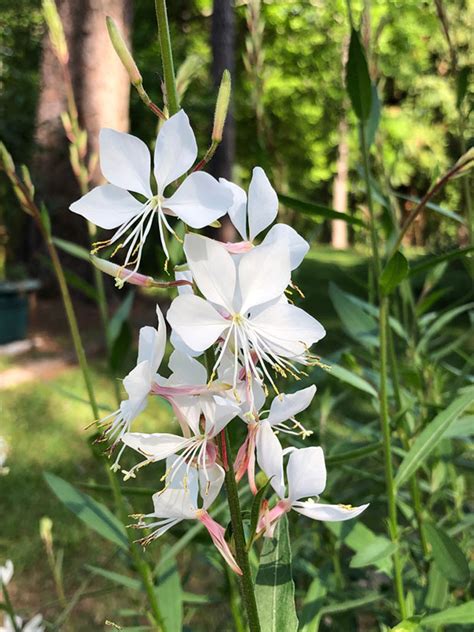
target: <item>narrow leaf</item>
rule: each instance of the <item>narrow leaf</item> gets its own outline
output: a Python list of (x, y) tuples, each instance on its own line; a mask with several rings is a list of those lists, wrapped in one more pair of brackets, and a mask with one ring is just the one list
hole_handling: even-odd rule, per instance
[(448, 593), (448, 583), (444, 576), (440, 572), (436, 563), (432, 561), (428, 575), (428, 588), (425, 599), (424, 605), (431, 610), (443, 609), (447, 601)]
[(291, 555), (287, 516), (282, 516), (275, 530), (275, 538), (265, 540), (260, 559), (260, 563), (256, 579), (256, 598), (259, 611), (259, 615), (262, 632), (295, 632), (298, 627), (298, 620), (296, 615), (294, 595), (294, 585), (292, 576)]
[(76, 244), (67, 240), (62, 239), (57, 237), (53, 237), (53, 242), (56, 246), (65, 252), (79, 259), (87, 261), (89, 264), (90, 260), (90, 256), (88, 250), (83, 247)]
[(366, 131), (367, 147), (370, 148), (374, 141), (379, 124), (381, 115), (381, 106), (376, 85), (371, 81), (371, 109), (369, 118), (366, 125)]
[(467, 90), (470, 70), (469, 66), (465, 66), (458, 72), (456, 91), (456, 106), (458, 110), (460, 108), (465, 97)]
[(373, 386), (363, 378), (357, 375), (341, 366), (328, 361), (329, 369), (326, 370), (329, 374), (361, 391), (365, 392), (377, 398), (377, 392)]
[(44, 473), (44, 478), (51, 489), (61, 502), (89, 527), (124, 550), (128, 550), (128, 540), (124, 526), (120, 522), (109, 510), (106, 506), (96, 501), (91, 497), (81, 492), (61, 478), (51, 473)]
[(344, 221), (347, 223), (355, 225), (364, 226), (364, 222), (357, 218), (345, 213), (339, 212), (333, 209), (320, 204), (301, 200), (278, 193), (279, 201), (286, 206), (299, 211), (304, 215), (310, 218), (319, 217), (327, 219), (335, 219)]
[(432, 548), (432, 552), (434, 560), (441, 574), (452, 584), (464, 586), (469, 582), (470, 574), (468, 563), (464, 554), (455, 541), (446, 533), (441, 529), (432, 524), (428, 523), (425, 526), (426, 536)]
[[(356, 553), (362, 552), (373, 543), (377, 541), (384, 541), (387, 547), (391, 541), (383, 536), (378, 536), (369, 528), (360, 521), (349, 521), (345, 522), (326, 522), (325, 525), (337, 538)], [(392, 564), (389, 558), (373, 561), (374, 565), (381, 571), (389, 575), (391, 574)]]
[(176, 564), (176, 560), (172, 557), (168, 557), (166, 561), (160, 568), (160, 573), (156, 590), (159, 602), (161, 612), (163, 616), (167, 632), (181, 632), (182, 628), (183, 612), (183, 593), (180, 578)]
[(363, 549), (358, 552), (352, 559), (350, 563), (350, 568), (359, 568), (370, 565), (390, 557), (394, 553), (397, 548), (397, 544), (389, 541), (385, 538), (381, 537), (375, 539)]
[(425, 627), (437, 627), (443, 625), (453, 625), (474, 624), (474, 600), (473, 600), (458, 606), (452, 607), (437, 613), (427, 616), (422, 619), (422, 625)]
[(134, 292), (130, 291), (109, 322), (107, 330), (107, 334), (109, 345), (112, 347), (115, 341), (120, 334), (123, 324), (128, 318), (132, 307), (134, 296)]
[(250, 515), (250, 527), (248, 539), (248, 549), (252, 543), (257, 529), (259, 516), (262, 503), (265, 498), (271, 482), (271, 479), (268, 479), (264, 485), (259, 489), (257, 493), (254, 497), (252, 503)]
[(430, 269), (440, 264), (441, 263), (463, 257), (474, 252), (474, 246), (461, 249), (456, 249), (452, 251), (426, 259), (411, 267), (409, 274), (410, 277)]
[(378, 342), (378, 324), (376, 319), (368, 313), (360, 306), (351, 301), (347, 293), (343, 291), (334, 283), (330, 283), (329, 290), (329, 296), (346, 332), (356, 341), (370, 347), (375, 346)]
[(380, 279), (380, 285), (382, 292), (386, 295), (390, 294), (399, 284), (402, 281), (406, 278), (409, 272), (409, 266), (407, 260), (401, 252), (397, 251), (388, 262), (382, 272)]
[(354, 110), (358, 118), (363, 122), (367, 121), (371, 113), (372, 99), (372, 86), (365, 54), (358, 32), (352, 28), (346, 72), (346, 84), (348, 93)]
[(424, 462), (441, 440), (451, 425), (474, 401), (474, 386), (468, 388), (443, 411), (436, 416), (425, 428), (416, 439), (409, 451), (402, 462), (395, 478), (395, 485), (399, 488)]
[(131, 577), (111, 571), (88, 564), (84, 566), (90, 571), (95, 574), (105, 578), (116, 584), (120, 585), (135, 591), (139, 591), (142, 589), (142, 585), (140, 581)]

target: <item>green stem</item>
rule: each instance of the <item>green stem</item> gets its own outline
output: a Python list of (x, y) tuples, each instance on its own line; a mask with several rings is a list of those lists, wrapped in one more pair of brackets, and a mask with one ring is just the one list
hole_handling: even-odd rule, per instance
[(0, 585), (2, 589), (5, 607), (8, 614), (11, 620), (14, 632), (21, 632), (15, 619), (15, 614), (9, 595), (6, 585), (0, 580)]
[(381, 271), (381, 267), (378, 246), (377, 233), (370, 179), (369, 152), (366, 140), (365, 128), (363, 123), (360, 123), (359, 132), (363, 162), (364, 179), (366, 190), (367, 203), (369, 212), (370, 224), (370, 235), (373, 260), (373, 267), (375, 275), (375, 279), (379, 279)]
[(155, 6), (162, 61), (163, 70), (166, 93), (166, 101), (169, 112), (171, 116), (178, 112), (179, 108), (179, 101), (177, 92), (171, 43), (167, 13), (166, 4), (166, 0), (155, 0)]
[(242, 576), (240, 577), (242, 596), (246, 611), (250, 632), (260, 632), (260, 626), (252, 576), (247, 551), (238, 491), (234, 473), (233, 458), (231, 453), (227, 429), (225, 429), (221, 435), (225, 443), (225, 448), (227, 460), (227, 466), (225, 472), (225, 482), (235, 544), (237, 561), (242, 572)]

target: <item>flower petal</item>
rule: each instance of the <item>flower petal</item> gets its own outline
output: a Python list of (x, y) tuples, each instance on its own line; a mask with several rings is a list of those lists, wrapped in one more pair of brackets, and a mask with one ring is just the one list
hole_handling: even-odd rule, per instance
[(326, 333), (324, 328), (318, 321), (301, 309), (291, 304), (279, 302), (261, 311), (249, 320), (270, 345), (275, 353), (282, 356), (296, 359), (304, 354), (311, 345), (324, 337)]
[(320, 495), (326, 486), (326, 469), (323, 451), (320, 447), (309, 447), (292, 451), (289, 457), (287, 468), (286, 468), (289, 491), (288, 496), (293, 501), (309, 497)]
[(283, 473), (283, 454), (281, 444), (273, 432), (269, 423), (265, 421), (260, 423), (257, 435), (256, 447), (257, 449), (257, 461), (259, 466), (270, 480), (272, 487), (281, 498), (285, 498), (285, 489)]
[(229, 314), (235, 313), (233, 304), (236, 282), (236, 269), (231, 256), (219, 242), (193, 233), (188, 233), (185, 238), (184, 249), (190, 270), (199, 289), (206, 299), (225, 308)]
[(166, 433), (125, 433), (122, 438), (123, 443), (139, 452), (146, 457), (153, 461), (159, 461), (177, 453), (189, 443), (189, 439), (177, 435)]
[(254, 167), (248, 193), (248, 207), (249, 237), (251, 241), (274, 221), (278, 212), (278, 197), (263, 169), (259, 167)]
[(173, 300), (167, 314), (167, 320), (185, 344), (189, 346), (192, 350), (200, 352), (204, 351), (214, 343), (228, 326), (229, 322), (225, 319), (208, 303), (203, 299), (194, 295), (182, 295)]
[(150, 152), (145, 143), (134, 136), (108, 128), (100, 130), (99, 140), (100, 163), (102, 174), (112, 184), (120, 188), (140, 193), (148, 198), (152, 196), (149, 179), (151, 170)]
[[(159, 518), (193, 519), (195, 516), (196, 509), (189, 491), (183, 488), (168, 487), (163, 491), (154, 494), (152, 498), (154, 507), (153, 515)], [(171, 523), (168, 527), (174, 526), (175, 523)], [(165, 529), (159, 534), (161, 535), (167, 529)]]
[(232, 201), (231, 193), (211, 176), (204, 172), (195, 172), (188, 177), (171, 197), (164, 200), (163, 207), (170, 210), (183, 221), (192, 228), (199, 229), (211, 224), (226, 213)]
[(367, 504), (357, 507), (349, 507), (342, 505), (336, 505), (307, 502), (294, 504), (292, 508), (296, 511), (301, 514), (312, 519), (331, 522), (336, 521), (345, 521), (356, 517), (362, 513), (369, 505)]
[(298, 391), (292, 394), (282, 394), (274, 398), (272, 402), (267, 420), (272, 426), (286, 421), (293, 417), (307, 408), (310, 404), (316, 392), (316, 386), (313, 385), (309, 387)]
[(168, 365), (172, 373), (169, 380), (169, 383), (175, 385), (202, 385), (207, 383), (207, 372), (205, 367), (197, 360), (176, 349), (171, 354)]
[(233, 203), (227, 211), (232, 223), (244, 241), (248, 240), (247, 225), (247, 194), (241, 187), (223, 178), (219, 178), (219, 182), (230, 190), (233, 196)]
[(143, 209), (143, 205), (130, 194), (126, 191), (111, 184), (96, 187), (71, 205), (70, 210), (84, 217), (95, 225), (105, 229), (110, 229), (115, 228), (124, 224), (137, 215), (141, 213)]
[(138, 354), (137, 365), (147, 359), (150, 369), (151, 379), (158, 370), (163, 358), (166, 346), (166, 324), (162, 312), (157, 304), (156, 310), (158, 321), (158, 329), (149, 326), (141, 327), (139, 335)]
[(268, 246), (258, 246), (241, 257), (238, 270), (240, 294), (242, 298), (241, 313), (245, 314), (249, 309), (270, 301), (282, 295), (290, 281), (290, 272), (289, 254), (285, 243), (276, 242)]
[(223, 485), (225, 474), (223, 468), (217, 464), (211, 466), (206, 468), (206, 472), (201, 468), (199, 472), (200, 494), (203, 499), (203, 509), (207, 510), (212, 504), (217, 497)]
[(144, 360), (131, 370), (129, 374), (124, 378), (123, 383), (125, 389), (130, 399), (135, 399), (137, 400), (146, 398), (150, 390), (154, 372), (151, 371), (149, 361)]
[(168, 119), (161, 127), (156, 142), (154, 156), (154, 172), (158, 187), (158, 193), (162, 195), (166, 186), (177, 179), (191, 168), (197, 156), (197, 146), (195, 137), (189, 122), (189, 118), (184, 111), (180, 111)]
[(290, 253), (290, 264), (291, 270), (295, 270), (301, 263), (309, 250), (309, 243), (295, 231), (292, 227), (285, 224), (275, 224), (269, 231), (263, 240), (261, 245), (268, 245), (280, 241), (286, 243)]

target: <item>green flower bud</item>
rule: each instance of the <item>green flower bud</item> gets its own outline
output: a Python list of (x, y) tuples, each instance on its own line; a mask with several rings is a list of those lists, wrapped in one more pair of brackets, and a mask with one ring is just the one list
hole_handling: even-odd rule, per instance
[(67, 44), (62, 23), (54, 0), (43, 0), (43, 14), (47, 24), (52, 45), (55, 53), (59, 60), (63, 64), (67, 64), (69, 58)]
[(139, 86), (142, 84), (142, 77), (128, 47), (114, 21), (111, 17), (107, 16), (106, 21), (108, 31), (111, 42), (116, 52), (128, 74), (132, 85)]
[(212, 141), (217, 143), (221, 142), (225, 123), (229, 107), (231, 92), (231, 75), (227, 69), (223, 73), (217, 98), (214, 119), (214, 123), (212, 135)]

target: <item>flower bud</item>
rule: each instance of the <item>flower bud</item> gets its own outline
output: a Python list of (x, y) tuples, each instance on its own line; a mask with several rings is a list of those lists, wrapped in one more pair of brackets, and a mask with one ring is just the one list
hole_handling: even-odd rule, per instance
[(50, 549), (52, 548), (53, 540), (52, 532), (53, 522), (49, 517), (46, 516), (40, 519), (40, 536), (46, 547)]
[(117, 287), (122, 287), (125, 281), (134, 285), (137, 285), (145, 287), (149, 287), (153, 285), (153, 278), (136, 272), (133, 272), (123, 267), (104, 259), (102, 259), (93, 255), (90, 255), (90, 259), (94, 266), (106, 274), (115, 277)]
[(212, 135), (212, 141), (217, 143), (221, 142), (225, 123), (229, 107), (231, 92), (231, 75), (227, 69), (223, 73), (217, 98), (214, 119), (214, 123)]
[(6, 174), (11, 174), (15, 172), (15, 166), (11, 155), (8, 151), (4, 143), (0, 141), (0, 166), (8, 173)]
[(142, 84), (142, 77), (128, 47), (114, 21), (111, 17), (107, 16), (106, 21), (108, 31), (111, 42), (114, 48), (129, 76), (132, 85), (139, 86)]
[(43, 0), (43, 14), (47, 24), (52, 45), (56, 55), (61, 64), (67, 64), (69, 58), (67, 44), (62, 23), (54, 0)]

